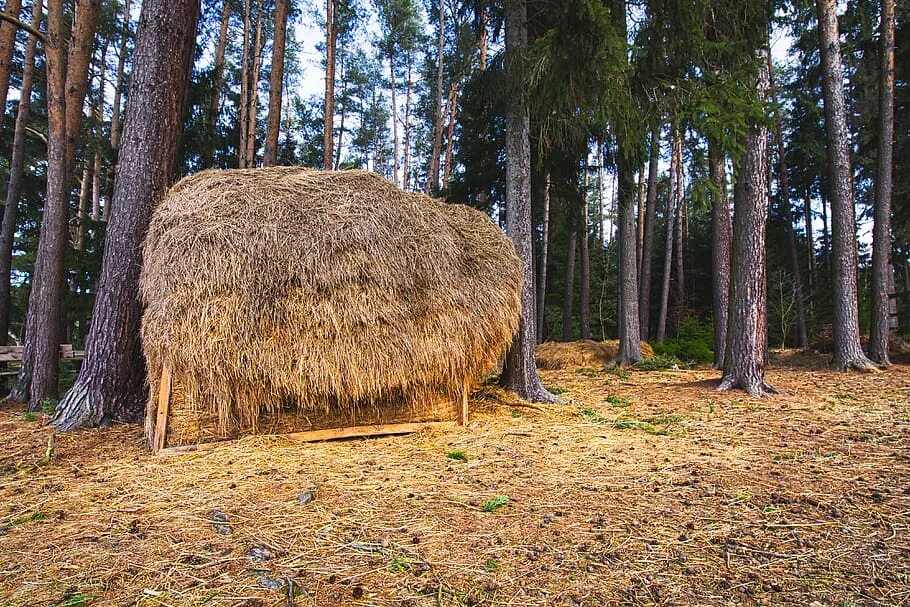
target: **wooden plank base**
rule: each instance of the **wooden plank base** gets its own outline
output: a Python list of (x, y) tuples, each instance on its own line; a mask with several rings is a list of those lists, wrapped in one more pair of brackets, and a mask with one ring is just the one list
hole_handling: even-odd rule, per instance
[[(442, 428), (451, 428), (455, 422), (439, 421), (435, 422), (404, 423), (356, 426), (272, 435), (259, 435), (268, 437), (283, 438), (300, 442), (314, 442), (350, 438), (389, 435), (409, 434), (423, 429)], [(235, 442), (239, 439), (224, 441), (218, 441), (165, 448), (155, 451), (157, 456), (173, 456), (187, 453), (213, 450), (224, 445)]]

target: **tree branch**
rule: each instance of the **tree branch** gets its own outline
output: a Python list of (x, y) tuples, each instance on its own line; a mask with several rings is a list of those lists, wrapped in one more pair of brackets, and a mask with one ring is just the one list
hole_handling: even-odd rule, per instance
[(45, 33), (33, 26), (22, 21), (14, 16), (0, 10), (0, 20), (6, 21), (19, 28), (24, 30), (42, 42), (46, 42), (47, 38)]

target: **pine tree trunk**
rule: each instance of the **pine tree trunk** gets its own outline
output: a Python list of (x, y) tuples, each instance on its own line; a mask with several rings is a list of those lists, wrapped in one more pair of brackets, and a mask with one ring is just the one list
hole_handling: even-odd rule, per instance
[(605, 236), (604, 223), (605, 219), (604, 204), (605, 183), (604, 164), (604, 150), (602, 141), (597, 141), (596, 145), (598, 158), (598, 207), (597, 211), (598, 225), (597, 229), (599, 245), (599, 251), (603, 252), (605, 245)]
[[(501, 379), (502, 385), (528, 401), (537, 402), (558, 402), (557, 398), (544, 389), (537, 372), (534, 353), (535, 335), (533, 248), (533, 230), (531, 210), (530, 181), (531, 170), (528, 101), (523, 93), (514, 96), (510, 101), (506, 122), (506, 184), (507, 232), (512, 239), (523, 268), (523, 279), (521, 299), (522, 307), (519, 329), (506, 356)], [(527, 49), (527, 0), (505, 0), (506, 58), (507, 79), (518, 82)]]
[(89, 216), (87, 211), (90, 192), (90, 182), (92, 182), (92, 170), (93, 166), (86, 162), (83, 168), (80, 184), (77, 207), (77, 213), (76, 240), (74, 248), (79, 251), (84, 250), (84, 242), (85, 228)]
[(410, 122), (411, 102), (413, 85), (412, 78), (413, 51), (409, 50), (407, 56), (407, 81), (405, 105), (404, 130), (404, 148), (403, 171), (403, 186), (405, 190), (409, 190), (410, 174), (411, 127)]
[(111, 217), (105, 244), (102, 270), (98, 282), (91, 326), (86, 346), (86, 355), (75, 384), (58, 406), (52, 424), (61, 431), (113, 421), (135, 421), (141, 419), (146, 397), (145, 371), (139, 338), (141, 307), (138, 295), (138, 282), (141, 263), (141, 240), (147, 228), (152, 205), (163, 196), (172, 178), (195, 39), (200, 0), (144, 0), (140, 18), (121, 155), (121, 170), (116, 183), (114, 196), (118, 203)]
[[(8, 184), (2, 222), (0, 229), (0, 345), (8, 344), (11, 296), (11, 270), (12, 252), (18, 219), (18, 210), (21, 194), (25, 156), (26, 131), (30, 118), (31, 98), (35, 72), (35, 59), (37, 47), (37, 39), (30, 35), (26, 47), (22, 80), (14, 133)], [(39, 28), (43, 13), (43, 0), (34, 0), (31, 24)]]
[(489, 8), (489, 4), (485, 1), (480, 9), (481, 15), (478, 45), (479, 49), (480, 67), (482, 71), (486, 71), (488, 64), (488, 39), (489, 17), (490, 13)]
[(334, 117), (335, 71), (336, 34), (335, 27), (335, 0), (326, 0), (326, 63), (324, 109), (324, 124), (323, 141), (324, 147), (323, 168), (330, 171), (333, 166)]
[(666, 220), (666, 231), (663, 276), (661, 295), (661, 303), (659, 312), (656, 339), (661, 343), (665, 340), (669, 299), (671, 273), (673, 257), (674, 224), (677, 213), (676, 206), (677, 199), (676, 192), (676, 140), (679, 134), (674, 129), (674, 139), (671, 145), (671, 160), (669, 170), (669, 180), (670, 186), (667, 199)]
[(442, 132), (444, 127), (443, 96), (443, 73), (445, 18), (445, 0), (440, 0), (439, 4), (438, 27), (436, 102), (433, 136), (433, 141), (425, 190), (425, 194), (431, 194), (438, 186), (440, 160), (442, 145)]
[[(621, 151), (617, 160), (618, 181), (619, 261), (619, 351), (615, 364), (619, 366), (632, 365), (642, 360), (640, 331), (638, 274), (637, 261), (637, 236), (634, 205), (636, 189), (632, 165), (627, 158), (623, 158)], [(623, 149), (624, 143), (618, 142), (618, 148)]]
[(590, 262), (588, 240), (588, 224), (587, 191), (588, 187), (587, 164), (587, 150), (584, 161), (584, 187), (581, 204), (579, 209), (578, 228), (580, 239), (580, 277), (581, 281), (580, 292), (580, 339), (590, 339), (591, 335), (590, 330)]
[[(211, 102), (208, 110), (206, 139), (203, 163), (204, 168), (214, 168), (214, 160), (218, 117), (220, 108), (220, 99), (224, 76), (225, 56), (231, 11), (231, 0), (224, 0), (222, 10), (219, 33), (216, 45)], [(284, 41), (283, 29), (279, 29), (278, 19), (280, 15), (280, 7), (285, 5), (286, 0), (277, 0), (276, 13), (276, 47), (280, 34), (282, 45)], [(283, 66), (283, 46), (281, 60)], [(276, 84), (272, 81), (273, 90)], [(278, 87), (280, 97), (280, 81)], [(275, 60), (273, 55), (273, 65)]]
[(713, 186), (712, 199), (712, 249), (714, 349), (714, 368), (723, 369), (727, 337), (731, 252), (732, 227), (726, 182), (724, 155), (719, 143), (714, 140), (709, 140), (709, 168)]
[(63, 0), (51, 0), (48, 4), (48, 26), (45, 50), (47, 77), (48, 148), (47, 159), (47, 189), (28, 307), (23, 358), (16, 384), (10, 396), (12, 400), (28, 400), (30, 410), (39, 410), (43, 399), (56, 397), (58, 393), (59, 351), (63, 313), (64, 259), (68, 238), (68, 215), (70, 190), (75, 161), (76, 147), (87, 85), (88, 73), (100, 0), (77, 0), (71, 36), (66, 53)]
[[(13, 24), (0, 19), (0, 100), (3, 104), (0, 108), (0, 118), (4, 118), (6, 113), (6, 103), (8, 96), (10, 77), (14, 52), (17, 27)], [(20, 16), (22, 5), (22, 0), (7, 0), (3, 13), (4, 12), (16, 18)], [(4, 123), (0, 119), (0, 127)]]
[(881, 56), (879, 127), (879, 137), (876, 172), (872, 267), (872, 317), (869, 346), (870, 359), (883, 366), (890, 365), (888, 348), (890, 336), (890, 274), (891, 232), (890, 225), (892, 190), (892, 169), (894, 126), (894, 65), (895, 11), (894, 0), (882, 0), (880, 32)]
[(258, 115), (258, 102), (259, 84), (261, 73), (261, 60), (263, 48), (262, 29), (263, 25), (262, 0), (257, 0), (256, 27), (253, 49), (252, 68), (249, 80), (249, 98), (247, 118), (248, 122), (247, 129), (247, 139), (245, 147), (245, 166), (251, 168), (256, 166), (256, 131)]
[[(727, 353), (724, 363), (724, 374), (718, 389), (725, 390), (740, 388), (755, 397), (765, 396), (776, 391), (764, 382), (767, 338), (766, 313), (766, 226), (769, 209), (769, 173), (768, 130), (764, 122), (752, 127), (745, 143), (745, 152), (742, 158), (734, 190), (734, 216), (730, 289), (730, 304)], [(763, 99), (767, 94), (769, 81), (767, 66), (761, 66), (756, 93)]]
[(677, 329), (683, 318), (685, 311), (684, 235), (684, 227), (685, 209), (682, 152), (682, 136), (677, 132), (675, 139), (677, 156), (676, 165), (676, 186), (675, 190), (677, 215), (675, 240), (676, 252), (675, 256), (676, 270), (675, 323)]
[(334, 170), (338, 170), (340, 166), (345, 132), (345, 119), (348, 100), (347, 96), (348, 84), (348, 80), (345, 73), (344, 62), (344, 55), (338, 58), (339, 66), (339, 70), (342, 74), (342, 85), (340, 97), (341, 100), (339, 112), (338, 136), (334, 151), (335, 155), (333, 165)]
[[(94, 153), (92, 173), (92, 219), (98, 222), (101, 212), (101, 166), (102, 156), (101, 139), (103, 120), (105, 92), (106, 56), (108, 47), (106, 41), (102, 49), (99, 70), (99, 93), (93, 109), (94, 126), (96, 141)], [(84, 221), (82, 225), (84, 230)]]
[(657, 192), (659, 173), (660, 139), (660, 127), (656, 126), (651, 130), (646, 202), (645, 223), (643, 236), (639, 292), (639, 325), (640, 337), (646, 340), (650, 338), (650, 309), (651, 281), (655, 226), (656, 221)]
[(106, 187), (108, 197), (102, 211), (102, 220), (106, 222), (110, 214), (111, 200), (116, 176), (121, 130), (121, 108), (122, 90), (124, 81), (127, 46), (130, 29), (130, 0), (124, 0), (122, 31), (120, 33), (120, 43), (112, 109), (110, 140), (112, 149), (113, 166), (109, 169)]
[(645, 222), (646, 194), (644, 180), (644, 167), (640, 167), (638, 175), (638, 186), (637, 211), (636, 226), (637, 230), (636, 237), (636, 243), (637, 275), (640, 276), (641, 270), (641, 264)]
[(451, 87), (448, 99), (448, 121), (444, 168), (443, 177), (443, 192), (448, 195), (449, 189), (449, 183), (451, 175), (451, 167), (453, 158), (454, 142), (454, 133), (457, 110), (457, 102), (458, 82), (454, 82)]
[(393, 48), (389, 48), (389, 61), (391, 114), (393, 145), (393, 182), (396, 186), (401, 187), (400, 178), (400, 167), (399, 163), (400, 149), (398, 127), (398, 121), (396, 93), (395, 66), (395, 54)]
[(237, 150), (238, 158), (238, 168), (246, 168), (246, 152), (249, 106), (250, 58), (251, 16), (251, 0), (244, 0), (243, 42), (240, 71), (241, 83), (238, 114), (239, 128), (239, 141)]
[(853, 186), (847, 136), (847, 122), (836, 8), (836, 0), (816, 0), (822, 63), (822, 76), (832, 221), (832, 275), (834, 318), (834, 368), (841, 370), (851, 369), (868, 370), (875, 366), (863, 353), (860, 343), (857, 289), (857, 251)]
[(577, 244), (577, 222), (574, 211), (570, 211), (570, 217), (569, 222), (570, 228), (567, 246), (564, 293), (562, 311), (562, 341), (571, 341), (574, 336), (574, 292), (575, 264)]
[(550, 233), (549, 227), (550, 219), (550, 191), (551, 185), (550, 174), (548, 171), (545, 176), (543, 199), (543, 219), (539, 274), (539, 278), (537, 283), (536, 328), (537, 343), (544, 342), (544, 317), (547, 281), (547, 273), (548, 253)]
[(814, 238), (813, 221), (813, 215), (811, 203), (811, 192), (807, 191), (805, 195), (804, 206), (804, 219), (806, 227), (807, 252), (809, 273), (809, 279), (810, 291), (816, 282), (816, 254)]

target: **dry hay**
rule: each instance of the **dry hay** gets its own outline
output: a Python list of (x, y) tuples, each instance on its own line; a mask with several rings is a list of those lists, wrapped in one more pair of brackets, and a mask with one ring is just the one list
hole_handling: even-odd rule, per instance
[[(878, 375), (833, 373), (818, 359), (815, 368), (772, 367), (768, 381), (790, 394), (762, 400), (714, 390), (720, 373), (710, 370), (602, 372), (542, 371), (546, 386), (561, 388), (566, 404), (528, 408), (489, 387), (473, 397), (471, 426), (401, 437), (301, 445), (284, 439), (250, 436), (212, 451), (163, 460), (146, 455), (138, 427), (124, 426), (59, 435), (50, 461), (41, 465), (49, 432), (37, 421), (25, 421), (22, 408), (0, 408), (0, 530), (0, 606), (31, 607), (85, 603), (91, 607), (297, 606), (454, 607), (477, 605), (525, 607), (578, 606), (772, 605), (776, 606), (905, 605), (910, 597), (910, 405), (910, 367), (898, 365)], [(510, 501), (492, 513), (482, 508), (498, 494)], [(288, 601), (287, 589), (292, 583), (299, 596)], [(629, 420), (653, 423), (657, 432)]]
[[(600, 369), (617, 358), (619, 350), (619, 340), (596, 341), (592, 340), (581, 340), (569, 342), (547, 342), (537, 345), (535, 352), (537, 368), (550, 370), (583, 368)], [(654, 352), (647, 342), (641, 341), (641, 354), (646, 358), (653, 356)]]
[[(238, 425), (254, 427), (261, 414), (274, 414), (290, 404), (302, 412), (353, 409), (403, 401), (420, 403), (459, 393), (493, 365), (518, 326), (521, 272), (512, 243), (490, 219), (476, 210), (401, 191), (377, 174), (361, 171), (328, 172), (286, 167), (252, 170), (206, 171), (181, 180), (154, 210), (144, 250), (141, 290), (146, 309), (141, 328), (150, 378), (157, 378), (167, 362), (193, 411), (216, 416), (221, 434)], [(156, 415), (157, 384), (153, 379), (146, 428), (150, 430)]]

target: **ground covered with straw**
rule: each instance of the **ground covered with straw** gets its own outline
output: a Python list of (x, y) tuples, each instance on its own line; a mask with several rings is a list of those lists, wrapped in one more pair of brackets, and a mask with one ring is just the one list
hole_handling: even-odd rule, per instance
[(299, 445), (280, 438), (249, 437), (211, 451), (164, 459), (147, 455), (140, 427), (124, 426), (57, 436), (49, 450), (49, 429), (17, 407), (0, 408), (0, 602), (1, 606), (60, 605), (250, 605), (782, 605), (825, 606), (910, 605), (910, 366), (898, 365), (883, 374), (841, 374), (826, 370), (817, 360), (788, 356), (769, 373), (769, 382), (789, 394), (765, 400), (714, 391), (719, 373), (707, 369), (609, 372), (593, 369), (542, 372), (546, 386), (561, 392), (565, 404), (530, 407), (488, 387), (474, 394), (470, 427), (398, 437)]

